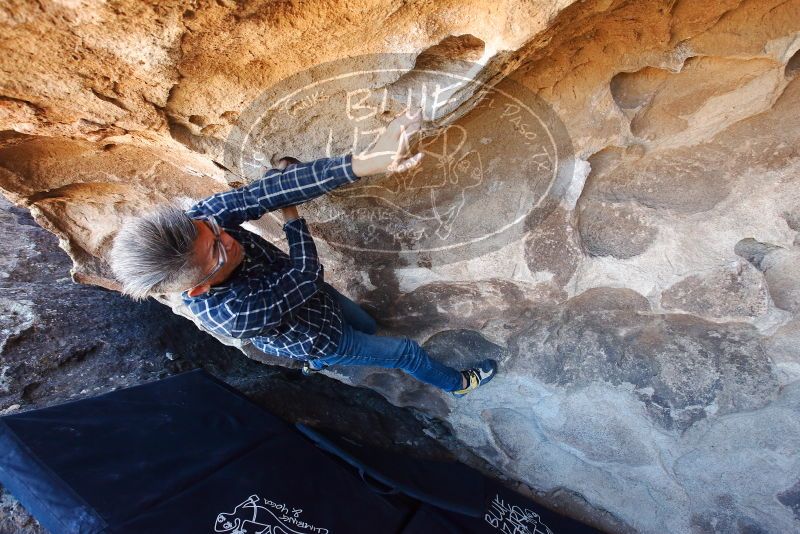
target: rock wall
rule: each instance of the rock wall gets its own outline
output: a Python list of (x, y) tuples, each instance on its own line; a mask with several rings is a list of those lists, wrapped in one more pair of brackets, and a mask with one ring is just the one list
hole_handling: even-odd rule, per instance
[[(463, 446), (554, 502), (565, 495), (588, 503), (608, 528), (652, 532), (791, 532), (800, 528), (800, 233), (800, 1), (747, 0), (463, 2), (218, 2), (8, 3), (0, 7), (4, 38), (0, 60), (0, 188), (9, 199), (30, 209), (40, 224), (58, 235), (74, 261), (74, 280), (115, 288), (103, 258), (122, 217), (168, 199), (195, 199), (252, 178), (231, 156), (230, 141), (251, 124), (253, 110), (268, 118), (250, 156), (264, 166), (287, 153), (306, 160), (348, 150), (351, 125), (343, 123), (336, 98), (294, 101), (282, 114), (252, 105), (272, 89), (341, 77), (338, 65), (365, 65), (396, 111), (405, 92), (439, 67), (497, 90), (512, 100), (525, 92), (554, 141), (540, 153), (518, 141), (537, 136), (504, 105), (495, 115), (472, 85), (460, 86), (429, 124), (437, 126), (421, 173), (373, 178), (303, 206), (325, 259), (327, 279), (375, 313), (383, 334), (415, 337), (435, 356), (456, 366), (490, 354), (499, 359), (502, 373), (490, 386), (461, 400), (452, 399), (397, 373), (367, 369), (330, 371), (336, 379), (373, 388), (396, 405), (413, 407), (447, 423)], [(255, 229), (280, 242), (276, 221), (269, 216)], [(374, 213), (388, 206), (395, 210), (391, 224)], [(366, 118), (362, 131), (381, 126), (380, 115)], [(185, 314), (171, 296), (159, 299)], [(274, 360), (243, 347), (255, 359)], [(376, 63), (392, 75), (375, 74)]]

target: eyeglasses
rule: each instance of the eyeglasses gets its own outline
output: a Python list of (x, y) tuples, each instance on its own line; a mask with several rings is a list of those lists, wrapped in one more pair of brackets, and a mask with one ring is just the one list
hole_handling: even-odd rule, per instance
[(227, 261), (227, 255), (221, 240), (221, 229), (213, 218), (209, 217), (200, 219), (207, 225), (214, 235), (214, 248), (218, 258), (216, 267), (201, 281), (193, 287), (197, 287), (204, 284), (220, 271)]

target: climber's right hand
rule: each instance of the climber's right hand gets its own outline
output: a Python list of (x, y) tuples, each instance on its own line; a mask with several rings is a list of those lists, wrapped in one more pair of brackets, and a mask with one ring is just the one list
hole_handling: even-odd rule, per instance
[(352, 168), (355, 175), (361, 177), (390, 172), (402, 172), (410, 169), (419, 164), (423, 157), (423, 153), (414, 153), (410, 146), (410, 138), (421, 129), (422, 119), (422, 107), (412, 110), (406, 110), (391, 121), (380, 135), (372, 148), (352, 156)]

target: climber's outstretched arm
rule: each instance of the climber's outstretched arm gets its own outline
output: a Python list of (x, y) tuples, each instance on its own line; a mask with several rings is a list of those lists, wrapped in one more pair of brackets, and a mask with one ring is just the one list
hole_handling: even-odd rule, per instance
[(258, 219), (269, 211), (303, 203), (348, 183), (358, 180), (360, 176), (355, 175), (352, 164), (352, 153), (347, 155), (330, 158), (323, 158), (310, 162), (291, 165), (282, 170), (276, 169), (269, 169), (262, 178), (250, 184), (228, 191), (215, 194), (200, 201), (190, 208), (187, 213), (190, 217), (213, 216), (220, 226), (235, 226), (249, 220)]
[(218, 193), (198, 202), (186, 212), (192, 217), (213, 216), (221, 226), (236, 226), (246, 221), (260, 218), (267, 212), (289, 206), (301, 204), (318, 197), (341, 186), (355, 181), (362, 177), (389, 172), (401, 172), (409, 169), (421, 162), (422, 154), (412, 154), (409, 145), (409, 138), (421, 128), (421, 109), (414, 115), (403, 113), (390, 122), (371, 148), (361, 153), (320, 159), (310, 162), (292, 164), (283, 169), (269, 169), (261, 179), (250, 184), (228, 191)]

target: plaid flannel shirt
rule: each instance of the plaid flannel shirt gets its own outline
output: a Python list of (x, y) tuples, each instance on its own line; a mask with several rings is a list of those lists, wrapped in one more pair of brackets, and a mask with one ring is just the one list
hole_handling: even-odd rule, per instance
[(260, 218), (266, 212), (307, 201), (358, 179), (352, 170), (352, 154), (288, 166), (285, 170), (271, 169), (260, 179), (248, 185), (213, 195), (196, 203), (186, 212), (191, 218), (211, 217), (244, 246), (245, 257), (242, 263), (225, 282), (211, 287), (209, 291), (196, 297), (190, 297), (184, 291), (181, 298), (195, 316), (211, 331), (224, 336), (251, 340), (255, 347), (269, 354), (304, 360), (332, 353), (338, 346), (342, 330), (342, 313), (338, 303), (327, 291), (321, 289), (324, 273), (323, 265), (319, 263), (315, 245), (304, 218), (293, 219), (283, 225), (289, 248), (289, 255), (259, 236), (240, 227), (242, 222)]

